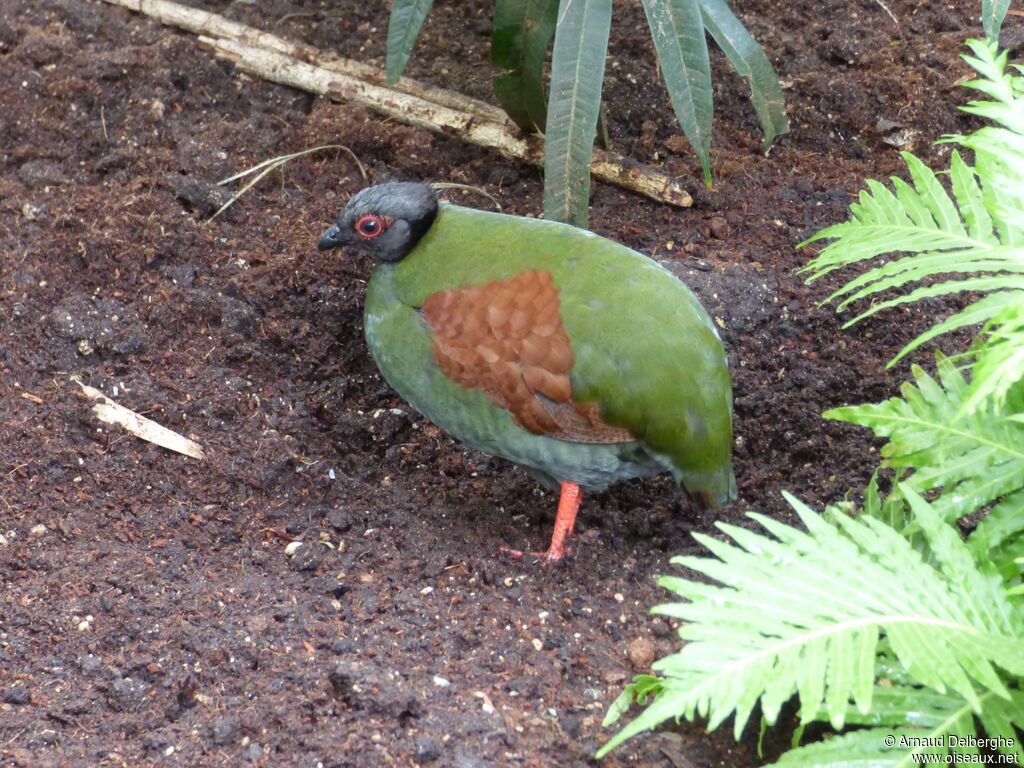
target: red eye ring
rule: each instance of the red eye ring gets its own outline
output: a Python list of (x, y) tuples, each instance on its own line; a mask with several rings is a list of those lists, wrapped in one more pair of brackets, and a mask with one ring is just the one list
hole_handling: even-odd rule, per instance
[(385, 218), (374, 214), (367, 214), (358, 219), (355, 223), (353, 227), (356, 233), (365, 238), (370, 238), (377, 237), (385, 231), (391, 222)]

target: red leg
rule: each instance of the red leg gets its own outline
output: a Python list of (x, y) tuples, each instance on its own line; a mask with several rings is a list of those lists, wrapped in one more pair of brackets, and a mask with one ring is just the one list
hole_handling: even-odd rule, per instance
[(582, 493), (577, 483), (563, 482), (561, 486), (561, 493), (552, 537), (548, 550), (541, 556), (550, 562), (557, 562), (562, 559), (566, 551), (565, 542), (566, 537), (572, 535), (577, 513), (582, 499)]
[[(567, 536), (572, 537), (575, 520), (582, 498), (582, 492), (577, 483), (563, 482), (561, 486), (561, 493), (551, 542), (547, 551), (542, 553), (534, 553), (534, 555), (553, 563), (560, 561), (567, 551), (565, 540)], [(500, 550), (519, 560), (523, 555), (523, 551), (501, 546)]]

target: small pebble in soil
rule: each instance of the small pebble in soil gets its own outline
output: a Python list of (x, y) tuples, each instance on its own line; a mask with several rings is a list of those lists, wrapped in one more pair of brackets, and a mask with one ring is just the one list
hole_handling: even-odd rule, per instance
[(233, 719), (227, 718), (223, 718), (214, 722), (211, 727), (211, 740), (215, 745), (222, 746), (232, 743), (236, 740), (238, 733), (237, 725)]
[(8, 690), (4, 696), (5, 703), (19, 706), (28, 704), (31, 698), (31, 695), (27, 687), (19, 685), (15, 685)]
[(417, 759), (422, 762), (431, 762), (437, 759), (440, 755), (440, 749), (436, 741), (430, 738), (421, 738), (416, 741), (415, 747)]
[(637, 671), (641, 671), (649, 669), (657, 657), (657, 648), (653, 641), (645, 637), (634, 638), (628, 645), (626, 653), (627, 657), (633, 666)]
[(251, 743), (244, 749), (244, 758), (249, 762), (256, 763), (263, 759), (263, 749), (258, 743)]
[(335, 639), (332, 645), (332, 652), (336, 654), (351, 653), (356, 650), (356, 646), (353, 640), (344, 637)]
[(39, 218), (44, 212), (42, 208), (26, 202), (22, 206), (21, 211), (24, 218), (29, 221), (33, 221)]
[(467, 752), (461, 752), (456, 755), (454, 763), (455, 768), (485, 768), (491, 763), (476, 755), (471, 754)]
[(335, 530), (342, 533), (346, 532), (352, 528), (353, 522), (353, 516), (350, 510), (342, 508), (338, 508), (327, 511), (326, 518), (327, 523)]
[(79, 670), (84, 674), (92, 674), (98, 671), (102, 668), (102, 661), (96, 656), (92, 654), (82, 656), (78, 661)]
[(727, 220), (721, 216), (713, 216), (709, 222), (709, 232), (711, 236), (716, 239), (727, 239), (730, 234), (730, 228)]
[(25, 186), (31, 188), (36, 188), (61, 185), (69, 181), (59, 165), (47, 160), (33, 160), (25, 163), (17, 169), (16, 176)]
[(321, 547), (304, 546), (295, 553), (289, 560), (289, 566), (291, 570), (299, 572), (316, 570), (319, 566), (323, 559), (323, 551)]

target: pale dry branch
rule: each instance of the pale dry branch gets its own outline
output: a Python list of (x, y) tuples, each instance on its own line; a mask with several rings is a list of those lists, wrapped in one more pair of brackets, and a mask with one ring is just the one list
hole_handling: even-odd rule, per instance
[(93, 403), (91, 410), (94, 416), (104, 423), (117, 425), (122, 427), (134, 436), (173, 451), (201, 460), (205, 458), (205, 453), (199, 444), (134, 412), (110, 399), (100, 391), (83, 383), (75, 377), (71, 380), (78, 384), (87, 400)]
[[(210, 46), (216, 54), (231, 59), (239, 68), (261, 78), (337, 100), (358, 104), (401, 122), (448, 135), (454, 135), (476, 145), (490, 148), (509, 158), (537, 165), (543, 165), (543, 138), (525, 135), (495, 106), (446, 90), (427, 86), (409, 78), (402, 78), (392, 87), (386, 86), (384, 72), (354, 61), (331, 56), (305, 44), (294, 43), (218, 15), (165, 0), (106, 0), (199, 35), (201, 43)], [(692, 198), (678, 181), (664, 173), (612, 152), (595, 149), (591, 170), (595, 177), (659, 201), (681, 207), (692, 206)]]

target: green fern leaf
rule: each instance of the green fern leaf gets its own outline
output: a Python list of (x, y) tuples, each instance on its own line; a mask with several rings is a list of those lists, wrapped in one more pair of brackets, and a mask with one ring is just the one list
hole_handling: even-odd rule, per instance
[[(919, 761), (908, 763), (903, 762), (911, 751), (909, 747), (897, 747), (901, 739), (914, 743), (921, 737), (920, 732), (908, 729), (873, 728), (854, 731), (790, 750), (778, 761), (771, 764), (771, 768), (900, 768), (912, 765), (916, 767)], [(892, 742), (893, 747), (887, 747), (888, 740)]]
[(1008, 495), (989, 510), (988, 514), (982, 518), (968, 540), (968, 544), (978, 561), (990, 560), (994, 569), (1005, 579), (1019, 577), (1024, 570), (1016, 560), (1024, 555), (1024, 488)]
[(671, 717), (707, 716), (710, 729), (734, 714), (734, 731), (739, 736), (758, 702), (769, 724), (777, 718), (780, 704), (797, 693), (804, 722), (826, 716), (835, 728), (843, 727), (851, 707), (864, 715), (872, 709), (875, 690), (875, 659), (883, 641), (916, 682), (940, 692), (953, 691), (977, 713), (984, 706), (984, 694), (1009, 696), (996, 666), (1018, 675), (1024, 671), (1024, 617), (974, 564), (966, 547), (912, 489), (905, 489), (916, 522), (929, 542), (937, 567), (925, 561), (904, 537), (873, 518), (841, 518), (834, 526), (788, 495), (807, 532), (754, 513), (749, 515), (775, 538), (723, 523), (717, 525), (733, 542), (697, 536), (716, 558), (678, 557), (672, 560), (718, 582), (713, 584), (666, 576), (659, 582), (689, 602), (668, 603), (653, 610), (684, 621), (679, 634), (686, 643), (681, 651), (654, 664), (663, 686), (646, 710), (608, 742), (599, 755), (631, 736)]
[(987, 322), (982, 331), (982, 337), (976, 345), (975, 362), (972, 369), (973, 379), (970, 392), (961, 409), (974, 412), (990, 399), (998, 411), (1004, 409), (1010, 393), (1024, 381), (1024, 290), (1004, 293), (1008, 300), (995, 316)]
[(995, 749), (1001, 754), (1016, 757), (1018, 766), (1024, 764), (1024, 749), (1020, 736), (1021, 731), (1024, 731), (1024, 692), (1015, 689), (1008, 700), (992, 697), (988, 698), (980, 714), (980, 718), (986, 735), (990, 741), (995, 741)]
[(951, 186), (956, 197), (970, 236), (974, 240), (991, 243), (997, 240), (993, 227), (991, 217), (984, 205), (982, 191), (975, 172), (963, 160), (959, 152), (954, 150), (952, 154), (950, 174)]
[[(865, 734), (848, 741), (840, 736), (788, 752), (775, 766), (813, 765), (817, 768), (843, 765), (844, 748), (852, 756), (867, 760), (873, 758), (892, 768), (917, 768), (923, 757), (942, 758), (949, 754), (978, 754), (977, 743), (984, 738), (987, 749), (1017, 756), (1020, 749), (1013, 729), (1024, 724), (1024, 693), (1011, 690), (1005, 698), (988, 691), (979, 696), (980, 709), (976, 710), (963, 698), (954, 694), (942, 694), (925, 688), (888, 684), (876, 686), (871, 711), (865, 715), (851, 707), (847, 717), (847, 723), (872, 727), (871, 731), (857, 731), (848, 735)], [(975, 719), (976, 714), (984, 726), (984, 733), (979, 733)], [(891, 745), (887, 745), (886, 737), (891, 737)], [(824, 719), (824, 712), (817, 719)]]
[[(975, 101), (962, 109), (997, 122), (966, 136), (948, 136), (943, 139), (974, 150), (975, 166), (969, 166), (958, 152), (952, 153), (948, 193), (934, 171), (913, 155), (903, 152), (912, 182), (893, 177), (890, 188), (871, 180), (851, 209), (851, 220), (829, 227), (806, 240), (801, 247), (823, 239), (832, 241), (804, 268), (810, 282), (843, 267), (892, 253), (906, 255), (878, 264), (832, 293), (824, 302), (838, 302), (837, 310), (895, 289), (903, 294), (874, 304), (845, 324), (849, 326), (883, 310), (922, 299), (972, 291), (1019, 294), (1007, 300), (985, 297), (916, 338), (890, 362), (890, 366), (923, 343), (953, 329), (980, 322), (992, 324), (995, 315), (1024, 296), (1024, 77), (1006, 73), (1007, 54), (998, 54), (995, 42), (967, 41), (975, 55), (964, 57), (983, 77), (965, 84), (991, 97), (994, 101)], [(978, 385), (966, 408), (974, 410), (987, 395), (1003, 396), (1013, 383), (1007, 373), (1021, 369), (1020, 358), (1003, 347), (998, 377)], [(933, 283), (935, 279), (951, 274), (966, 277)], [(981, 378), (986, 379), (993, 370), (983, 369)]]
[(824, 413), (826, 417), (859, 424), (870, 428), (890, 441), (882, 448), (883, 466), (918, 469), (904, 484), (920, 493), (942, 488), (939, 507), (945, 519), (950, 520), (989, 504), (1024, 487), (1024, 423), (1001, 418), (990, 408), (967, 412), (962, 408), (970, 390), (964, 377), (948, 359), (938, 353), (937, 364), (941, 384), (915, 365), (913, 370), (916, 384), (904, 383), (901, 396), (876, 404), (837, 408)]
[(981, 325), (1008, 307), (1017, 304), (1024, 295), (1014, 290), (1009, 290), (1005, 292), (991, 293), (923, 333), (904, 348), (886, 367), (892, 367), (903, 357), (927, 342), (936, 337), (960, 328), (973, 325)]

